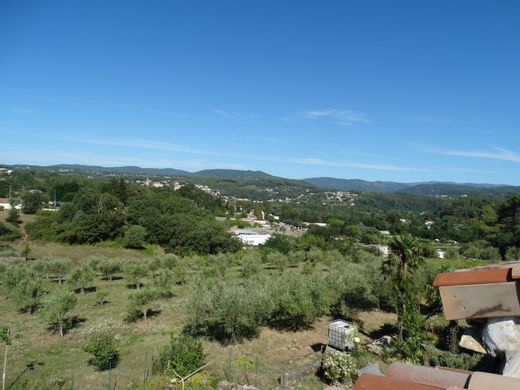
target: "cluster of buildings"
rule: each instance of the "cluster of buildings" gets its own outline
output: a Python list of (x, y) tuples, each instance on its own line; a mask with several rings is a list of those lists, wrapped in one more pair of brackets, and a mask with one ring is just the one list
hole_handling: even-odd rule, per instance
[(354, 206), (355, 204), (356, 198), (360, 195), (358, 194), (353, 192), (347, 191), (331, 191), (325, 193), (326, 199), (329, 202), (345, 204), (349, 206)]

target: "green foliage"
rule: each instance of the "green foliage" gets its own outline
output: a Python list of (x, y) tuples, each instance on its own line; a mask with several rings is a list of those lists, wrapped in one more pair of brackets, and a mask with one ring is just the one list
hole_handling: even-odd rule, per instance
[(116, 273), (120, 271), (121, 267), (120, 268), (120, 264), (116, 259), (102, 258), (97, 265), (97, 269), (105, 279), (107, 279), (111, 282)]
[(512, 261), (513, 260), (520, 260), (520, 247), (509, 247), (506, 253), (506, 260)]
[(288, 254), (292, 247), (292, 244), (290, 240), (287, 236), (278, 234), (273, 234), (267, 241), (264, 245), (264, 247), (273, 249), (284, 254)]
[(79, 288), (82, 294), (84, 294), (86, 288), (91, 286), (94, 279), (94, 272), (88, 263), (84, 263), (80, 266), (73, 269), (70, 275), (69, 282), (74, 288)]
[(415, 239), (410, 236), (407, 235), (394, 237), (389, 244), (390, 254), (387, 260), (383, 263), (382, 270), (389, 284), (390, 290), (390, 299), (393, 306), (398, 317), (398, 324), (399, 340), (403, 340), (405, 335), (408, 342), (413, 342), (414, 338), (418, 338), (421, 325), (421, 316), (419, 310), (419, 298), (418, 281), (416, 277), (419, 268), (422, 262), (422, 258), (419, 255), (420, 250)]
[(22, 211), (26, 214), (35, 214), (43, 205), (43, 203), (46, 199), (44, 195), (41, 191), (35, 190), (25, 191), (21, 194), (22, 202), (23, 202)]
[(272, 253), (268, 254), (267, 258), (267, 262), (273, 266), (281, 271), (282, 271), (286, 270), (289, 266), (289, 261), (288, 257), (284, 254), (277, 252)]
[(107, 301), (108, 293), (104, 290), (100, 290), (98, 289), (95, 294), (95, 300), (96, 304), (100, 306), (101, 306), (108, 302)]
[(60, 337), (63, 337), (65, 332), (70, 325), (67, 317), (75, 306), (77, 301), (76, 295), (72, 292), (62, 288), (58, 288), (46, 297), (43, 302), (42, 313), (53, 329), (57, 329), (59, 331)]
[(188, 375), (204, 365), (206, 356), (205, 356), (201, 342), (191, 337), (181, 336), (172, 337), (170, 344), (161, 351), (158, 357), (154, 357), (151, 370), (155, 373), (166, 373), (170, 378), (179, 376), (184, 377)]
[(379, 306), (380, 301), (385, 299), (387, 291), (382, 276), (379, 272), (380, 262), (378, 258), (374, 261), (369, 263), (361, 264), (351, 263), (347, 262), (343, 263), (337, 262), (332, 265), (333, 272), (330, 273), (327, 278), (327, 283), (336, 295), (332, 310), (334, 314), (344, 318), (351, 318), (359, 310), (369, 310)]
[(21, 233), (19, 229), (15, 226), (7, 222), (0, 222), (0, 241), (12, 241), (17, 239), (21, 237)]
[(157, 300), (160, 296), (159, 292), (156, 288), (146, 287), (130, 295), (126, 310), (126, 320), (130, 322), (138, 320), (141, 315), (144, 320), (147, 320), (153, 302)]
[(102, 371), (116, 366), (119, 354), (115, 337), (109, 330), (103, 329), (91, 334), (83, 347), (84, 351), (92, 355), (88, 362), (92, 365), (96, 367), (97, 370)]
[(58, 280), (59, 284), (62, 284), (64, 278), (72, 267), (72, 263), (70, 259), (64, 258), (59, 258), (46, 258), (45, 272)]
[(10, 223), (15, 226), (18, 227), (18, 226), (21, 222), (18, 210), (14, 207), (12, 207), (9, 211), (7, 216), (6, 218), (6, 222)]
[(129, 261), (124, 263), (123, 270), (125, 276), (129, 284), (133, 285), (137, 289), (139, 290), (142, 284), (143, 279), (148, 276), (149, 272), (149, 268), (148, 268), (147, 264), (142, 261)]
[(140, 249), (143, 248), (146, 242), (147, 232), (145, 228), (141, 226), (137, 225), (128, 226), (124, 233), (123, 240), (123, 246), (126, 248)]
[(347, 352), (331, 351), (325, 354), (322, 363), (322, 372), (325, 379), (332, 384), (339, 382), (344, 383), (352, 381), (355, 377), (357, 369), (356, 359)]
[(249, 337), (255, 334), (259, 326), (263, 324), (272, 310), (272, 304), (270, 292), (263, 284), (255, 280), (250, 280), (243, 283), (225, 283), (219, 279), (208, 279), (201, 282), (199, 287), (193, 289), (188, 300), (187, 307), (190, 313), (190, 323), (194, 331), (200, 331), (204, 329), (218, 338), (228, 338), (234, 341), (245, 337)]
[(242, 258), (240, 263), (241, 265), (240, 273), (243, 278), (249, 278), (259, 273), (262, 267), (262, 260), (260, 256), (256, 253), (252, 252), (252, 253), (247, 254)]
[(5, 327), (0, 327), (0, 342), (4, 343), (4, 345), (11, 345), (11, 339), (10, 332), (9, 328)]
[(271, 292), (273, 300), (275, 304), (274, 309), (269, 318), (273, 324), (291, 329), (297, 329), (307, 327), (318, 317), (326, 313), (333, 301), (334, 297), (325, 280), (322, 276), (315, 274), (305, 275), (299, 274), (293, 271), (286, 271), (271, 282), (272, 284), (268, 287)]
[(41, 279), (29, 272), (25, 277), (18, 281), (10, 294), (17, 307), (21, 311), (27, 312), (30, 314), (34, 313), (40, 306), (45, 292)]

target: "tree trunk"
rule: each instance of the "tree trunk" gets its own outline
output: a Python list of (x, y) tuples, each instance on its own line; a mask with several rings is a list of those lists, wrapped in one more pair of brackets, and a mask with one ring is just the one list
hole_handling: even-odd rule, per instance
[(84, 295), (84, 287), (81, 287), (81, 295)]
[(59, 328), (60, 338), (63, 338), (64, 336), (63, 329), (63, 325), (60, 321)]
[(146, 322), (147, 319), (147, 315), (148, 309), (144, 309), (143, 312), (143, 317)]
[(403, 341), (404, 337), (404, 330), (403, 321), (401, 317), (399, 316), (397, 320), (398, 334), (399, 340), (402, 341)]
[(2, 381), (2, 390), (5, 390), (6, 380), (7, 359), (8, 346), (6, 343), (5, 347), (4, 360), (3, 368)]

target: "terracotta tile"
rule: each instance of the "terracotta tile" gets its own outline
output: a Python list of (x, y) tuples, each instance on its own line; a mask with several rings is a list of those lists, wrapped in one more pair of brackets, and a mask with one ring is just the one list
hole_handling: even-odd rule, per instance
[(461, 272), (440, 273), (435, 278), (433, 285), (438, 287), (439, 286), (471, 285), (478, 284), (501, 283), (511, 281), (511, 268), (494, 268), (492, 269), (479, 269)]
[(441, 368), (421, 366), (399, 363), (393, 363), (388, 368), (386, 372), (387, 376), (406, 381), (420, 384), (436, 386), (443, 388), (452, 386), (456, 386), (464, 388), (467, 384), (471, 375), (470, 372), (447, 370)]
[(370, 374), (362, 374), (356, 382), (353, 390), (445, 390), (445, 388), (441, 387), (426, 385), (404, 381), (392, 377), (378, 376)]

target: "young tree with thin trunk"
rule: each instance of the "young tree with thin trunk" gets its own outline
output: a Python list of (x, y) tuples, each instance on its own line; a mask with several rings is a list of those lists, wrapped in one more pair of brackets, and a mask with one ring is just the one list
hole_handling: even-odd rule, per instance
[(19, 310), (25, 312), (32, 314), (38, 309), (40, 305), (45, 292), (41, 279), (37, 276), (33, 274), (29, 274), (19, 281), (11, 292), (11, 295), (14, 302)]
[(69, 271), (72, 267), (72, 261), (66, 258), (55, 258), (48, 261), (47, 267), (48, 273), (53, 276), (57, 279), (60, 285), (62, 284), (65, 277)]
[(151, 309), (151, 303), (155, 301), (159, 297), (158, 290), (148, 287), (136, 292), (130, 296), (127, 308), (127, 320), (134, 321), (138, 319), (141, 314), (145, 322), (148, 318), (148, 314)]
[(66, 329), (67, 317), (75, 306), (77, 301), (77, 296), (73, 292), (63, 289), (58, 289), (52, 293), (45, 299), (42, 312), (53, 327), (58, 328), (61, 339), (64, 337), (64, 333)]
[(87, 263), (73, 269), (69, 279), (69, 283), (75, 288), (79, 288), (82, 295), (84, 295), (85, 289), (91, 286), (94, 279), (94, 272)]
[(120, 266), (119, 262), (113, 259), (110, 259), (106, 258), (99, 262), (98, 266), (97, 264), (97, 269), (101, 274), (104, 279), (108, 279), (111, 283), (116, 273), (120, 271)]
[(132, 261), (126, 263), (123, 269), (125, 276), (129, 284), (133, 285), (138, 291), (143, 284), (142, 282), (144, 278), (148, 276), (149, 272), (149, 269), (146, 264), (141, 263), (143, 262)]

